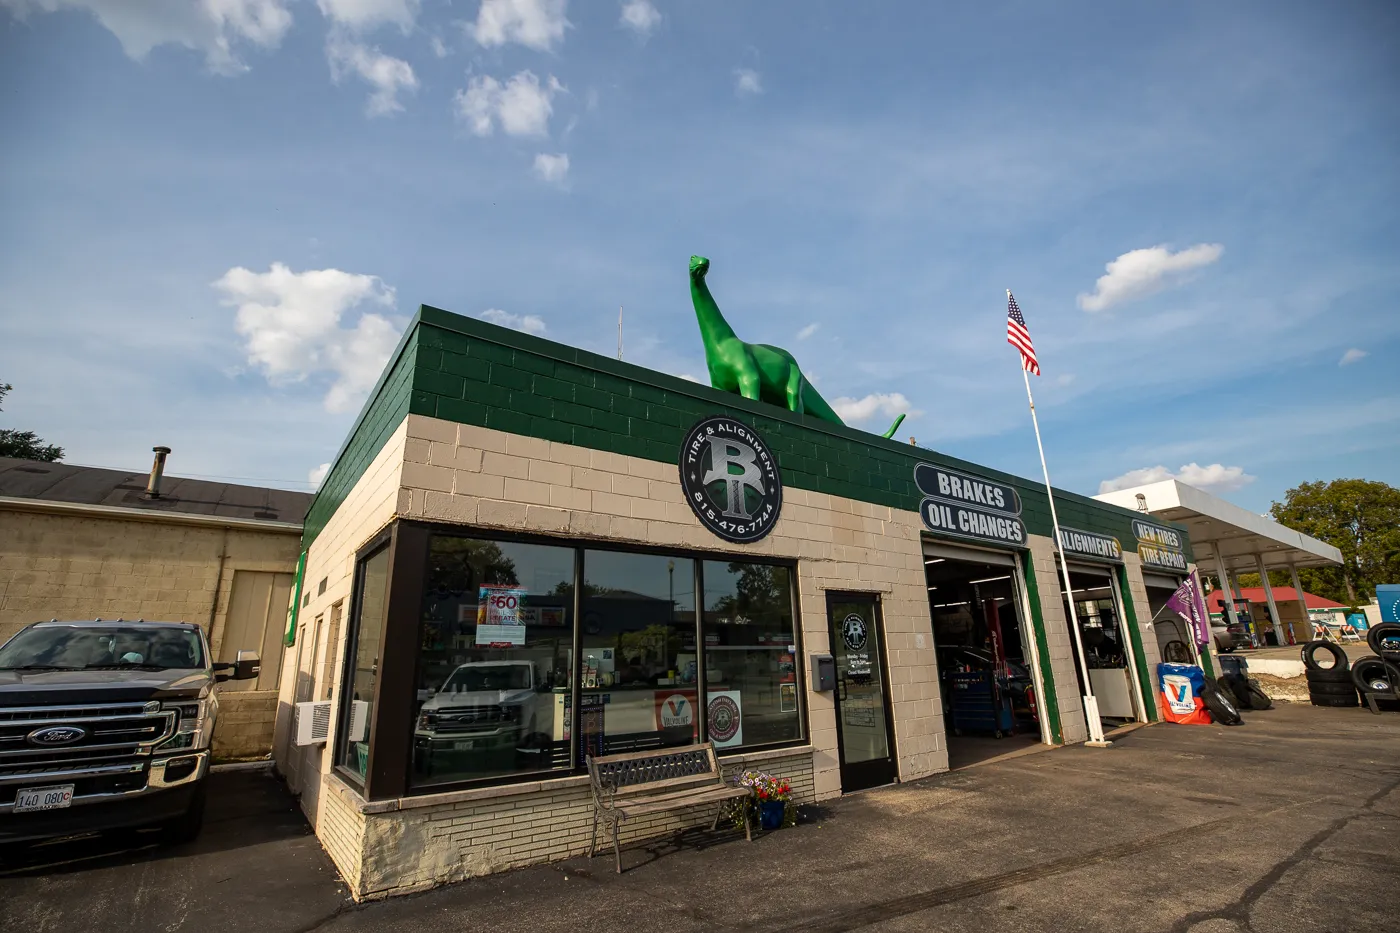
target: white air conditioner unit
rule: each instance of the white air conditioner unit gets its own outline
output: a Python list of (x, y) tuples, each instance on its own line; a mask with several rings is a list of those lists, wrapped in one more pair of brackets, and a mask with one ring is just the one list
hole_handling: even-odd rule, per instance
[(331, 704), (328, 700), (316, 702), (297, 702), (294, 707), (295, 745), (300, 746), (321, 744), (327, 741), (331, 716)]
[(349, 742), (364, 742), (368, 740), (370, 705), (368, 701), (352, 700), (351, 705), (349, 727)]

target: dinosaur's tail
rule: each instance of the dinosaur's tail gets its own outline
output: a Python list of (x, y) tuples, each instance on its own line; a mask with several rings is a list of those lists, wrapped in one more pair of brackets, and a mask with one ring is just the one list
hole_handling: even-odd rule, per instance
[(882, 436), (887, 439), (892, 437), (895, 432), (902, 423), (906, 416), (905, 414), (900, 414), (895, 420), (891, 426)]

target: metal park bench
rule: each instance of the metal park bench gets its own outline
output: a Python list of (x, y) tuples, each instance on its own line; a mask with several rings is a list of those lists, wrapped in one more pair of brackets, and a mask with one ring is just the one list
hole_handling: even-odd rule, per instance
[(742, 798), (742, 818), (747, 839), (752, 840), (749, 816), (749, 789), (724, 782), (712, 742), (692, 745), (587, 758), (594, 808), (594, 819), (589, 858), (594, 857), (599, 823), (611, 834), (617, 873), (622, 872), (618, 837), (620, 824), (627, 819), (709, 803), (717, 804), (717, 813), (711, 831), (717, 828), (726, 802)]

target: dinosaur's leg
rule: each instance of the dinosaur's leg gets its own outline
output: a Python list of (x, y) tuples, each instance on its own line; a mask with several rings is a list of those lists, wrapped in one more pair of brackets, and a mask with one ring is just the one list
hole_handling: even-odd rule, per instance
[(745, 398), (757, 401), (761, 398), (761, 378), (756, 366), (750, 361), (745, 361), (748, 365), (742, 365), (736, 368), (736, 375), (740, 394)]
[(801, 414), (805, 412), (805, 406), (803, 398), (803, 386), (805, 379), (799, 367), (795, 363), (790, 366), (786, 390), (789, 410), (795, 413)]

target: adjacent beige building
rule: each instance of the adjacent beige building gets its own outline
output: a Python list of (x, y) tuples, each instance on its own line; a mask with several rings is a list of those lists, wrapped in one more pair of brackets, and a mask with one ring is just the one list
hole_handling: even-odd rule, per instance
[(147, 496), (147, 475), (61, 464), (0, 458), (0, 643), (31, 622), (53, 619), (137, 619), (198, 622), (205, 628), (215, 660), (232, 660), (239, 649), (258, 650), (265, 661), (259, 680), (221, 684), (222, 709), (213, 751), (225, 759), (268, 755), (276, 713), (283, 637), (299, 549), (301, 520), (312, 497), (303, 493), (164, 477), (157, 497)]

